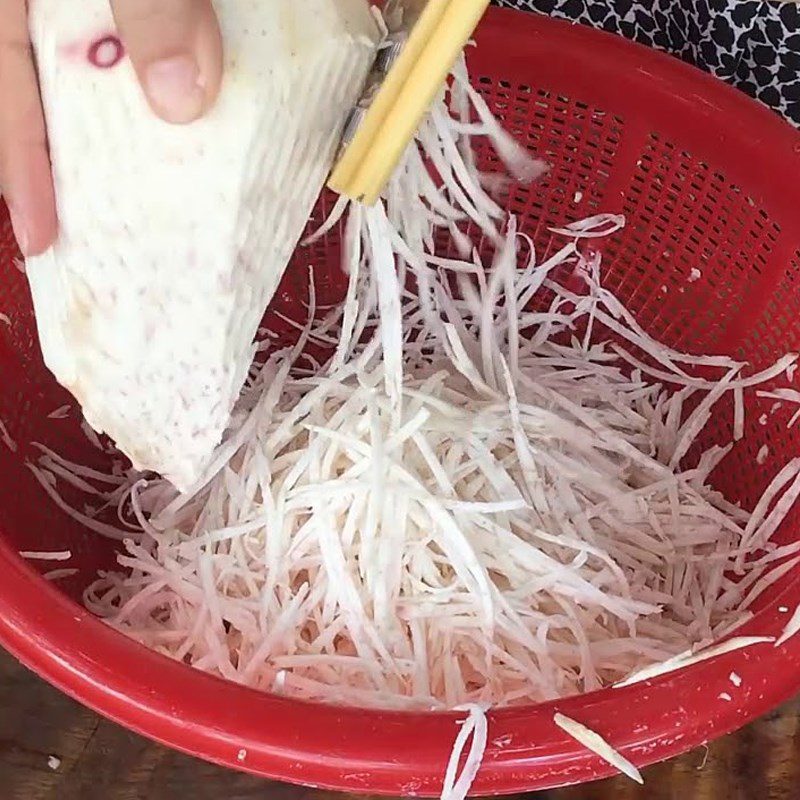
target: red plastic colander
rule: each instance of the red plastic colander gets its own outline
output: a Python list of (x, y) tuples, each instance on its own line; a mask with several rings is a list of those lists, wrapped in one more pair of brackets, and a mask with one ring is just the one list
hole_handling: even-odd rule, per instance
[[(598, 32), (516, 12), (490, 11), (469, 54), (474, 81), (509, 128), (553, 167), (541, 183), (513, 189), (506, 201), (524, 229), (546, 245), (546, 228), (599, 212), (624, 212), (628, 226), (604, 245), (604, 280), (636, 314), (642, 324), (665, 343), (696, 352), (728, 353), (762, 366), (800, 344), (800, 135), (753, 101), (676, 60)], [(0, 643), (46, 679), (89, 706), (136, 731), (205, 759), (270, 777), (350, 791), (425, 795), (438, 794), (457, 727), (455, 715), (375, 712), (314, 705), (268, 696), (200, 673), (148, 651), (94, 619), (76, 600), (97, 569), (114, 566), (113, 546), (68, 520), (45, 496), (24, 463), (37, 455), (28, 443), (37, 439), (85, 462), (99, 459), (74, 419), (48, 419), (49, 412), (70, 400), (42, 366), (25, 278), (16, 268), (10, 227), (5, 216), (0, 223), (0, 309), (13, 319), (10, 329), (0, 323), (0, 417), (19, 446), (16, 453), (0, 445)], [(800, 635), (779, 649), (764, 643), (644, 684), (601, 691), (559, 702), (492, 712), (486, 758), (473, 790), (482, 794), (515, 792), (591, 780), (613, 770), (569, 738), (552, 723), (556, 709), (596, 730), (638, 766), (669, 757), (737, 728), (800, 690)], [(714, 478), (729, 499), (751, 505), (780, 466), (800, 452), (800, 426), (786, 430), (793, 409), (757, 399), (749, 409), (746, 434)], [(800, 600), (797, 569), (760, 596), (744, 633), (777, 635)], [(71, 549), (79, 574), (55, 587), (17, 556), (19, 549)], [(319, 262), (332, 297), (342, 288), (334, 271), (336, 236), (299, 255), (297, 265)], [(290, 270), (275, 303), (291, 309), (297, 271)], [(711, 422), (704, 445), (732, 438), (728, 422)], [(797, 539), (799, 516), (794, 512), (778, 534), (781, 541)], [(755, 454), (768, 443), (770, 457), (757, 467)], [(742, 678), (739, 688), (728, 678), (733, 670)]]

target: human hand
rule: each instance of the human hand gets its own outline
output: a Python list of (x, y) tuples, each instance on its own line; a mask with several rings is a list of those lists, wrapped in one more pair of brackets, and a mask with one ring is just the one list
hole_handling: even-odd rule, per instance
[[(222, 71), (222, 44), (218, 23), (210, 0), (110, 0), (120, 39), (139, 79), (150, 106), (158, 116), (170, 123), (185, 124), (199, 118), (213, 105), (220, 87)], [(14, 232), (24, 256), (38, 255), (52, 244), (57, 234), (56, 208), (47, 146), (46, 129), (28, 31), (27, 5), (36, 0), (0, 0), (0, 189), (9, 208)]]

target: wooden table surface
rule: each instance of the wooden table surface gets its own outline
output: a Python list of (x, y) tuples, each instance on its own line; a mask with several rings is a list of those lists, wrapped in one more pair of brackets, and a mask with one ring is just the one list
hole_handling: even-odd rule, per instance
[[(270, 782), (222, 769), (166, 749), (97, 716), (44, 683), (0, 650), (0, 800), (256, 800), (345, 800), (343, 796)], [(528, 800), (718, 800), (797, 800), (800, 796), (800, 698), (734, 734), (674, 760), (644, 770), (645, 786), (640, 787), (621, 777), (579, 787), (527, 795)], [(54, 770), (48, 763), (52, 755), (61, 761)]]

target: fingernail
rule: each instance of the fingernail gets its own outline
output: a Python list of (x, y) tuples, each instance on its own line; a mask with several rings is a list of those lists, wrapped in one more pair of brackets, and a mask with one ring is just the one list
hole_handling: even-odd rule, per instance
[(145, 77), (145, 89), (152, 104), (156, 110), (166, 121), (180, 124), (193, 121), (202, 113), (205, 97), (203, 85), (196, 61), (187, 55), (181, 55), (154, 62), (147, 67)]
[(20, 215), (15, 212), (13, 208), (9, 207), (9, 214), (13, 232), (20, 250), (23, 256), (27, 256), (29, 252), (29, 239), (27, 229), (24, 221)]

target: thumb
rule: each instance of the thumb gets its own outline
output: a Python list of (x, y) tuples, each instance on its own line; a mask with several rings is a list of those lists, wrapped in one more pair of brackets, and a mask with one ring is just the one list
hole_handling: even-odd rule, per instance
[(219, 26), (211, 0), (112, 0), (111, 4), (120, 37), (126, 47), (150, 105), (156, 114), (168, 122), (179, 124), (192, 122), (210, 109), (218, 95), (222, 74), (222, 44)]

